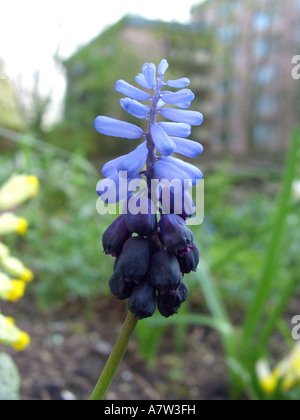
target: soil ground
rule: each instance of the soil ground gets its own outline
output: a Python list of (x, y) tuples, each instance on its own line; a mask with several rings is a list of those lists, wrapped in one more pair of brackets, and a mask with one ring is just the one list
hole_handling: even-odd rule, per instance
[[(56, 309), (50, 313), (41, 313), (34, 304), (33, 298), (28, 295), (16, 304), (1, 304), (2, 312), (7, 316), (15, 317), (17, 325), (31, 335), (32, 343), (26, 351), (20, 353), (0, 345), (0, 350), (11, 354), (19, 368), (22, 380), (21, 395), (22, 400), (88, 400), (119, 332), (126, 315), (126, 305), (113, 297), (100, 297), (95, 304), (88, 308), (86, 303), (76, 301)], [(115, 379), (106, 397), (109, 400), (221, 400), (228, 399), (228, 380), (221, 345), (217, 334), (212, 330), (199, 326), (193, 326), (188, 329), (184, 349), (179, 353), (174, 351), (173, 331), (171, 327), (164, 336), (157, 359), (151, 367), (147, 367), (138, 350), (137, 340), (133, 338)]]

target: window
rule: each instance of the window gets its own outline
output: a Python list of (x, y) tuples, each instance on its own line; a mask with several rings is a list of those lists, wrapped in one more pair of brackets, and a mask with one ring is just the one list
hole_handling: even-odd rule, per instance
[(258, 38), (253, 41), (253, 53), (256, 58), (262, 58), (267, 55), (271, 53), (273, 49), (273, 43), (271, 39), (269, 38)]
[(221, 19), (226, 19), (236, 11), (239, 9), (239, 4), (240, 3), (231, 1), (220, 5), (219, 9), (218, 10), (218, 14)]
[(234, 78), (226, 78), (222, 80), (220, 80), (217, 84), (218, 93), (225, 94), (232, 92), (238, 85), (238, 80)]
[(269, 144), (276, 143), (278, 139), (277, 131), (275, 126), (271, 124), (259, 123), (257, 123), (254, 128), (254, 140), (257, 145), (265, 145)]
[(218, 31), (218, 35), (219, 39), (223, 42), (228, 43), (232, 42), (238, 35), (239, 34), (239, 30), (238, 25), (234, 24), (230, 24), (232, 25), (228, 25), (220, 27), (219, 27)]
[(296, 31), (296, 41), (299, 42), (300, 42), (300, 26), (297, 26)]
[(272, 18), (270, 14), (265, 11), (260, 11), (256, 13), (254, 17), (254, 28), (259, 31), (264, 31), (268, 29), (271, 25)]
[(265, 65), (256, 70), (253, 75), (253, 78), (256, 83), (260, 85), (265, 85), (269, 84), (275, 80), (278, 74), (278, 70), (276, 66), (272, 65)]
[(262, 94), (257, 98), (255, 106), (255, 110), (257, 115), (260, 116), (268, 116), (276, 114), (278, 110), (278, 101), (276, 95), (268, 94)]

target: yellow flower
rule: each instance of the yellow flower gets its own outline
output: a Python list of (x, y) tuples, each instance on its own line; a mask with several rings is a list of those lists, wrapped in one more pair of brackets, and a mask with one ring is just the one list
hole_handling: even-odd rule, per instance
[(27, 232), (29, 225), (26, 219), (22, 218), (19, 218), (16, 228), (16, 233), (20, 234), (18, 235), (23, 235)]
[(25, 282), (24, 282), (20, 280), (11, 280), (12, 289), (10, 293), (8, 295), (8, 300), (14, 302), (18, 301), (20, 299), (24, 296), (26, 286)]
[(30, 192), (30, 197), (33, 198), (37, 196), (39, 191), (39, 181), (37, 177), (35, 176), (28, 176), (27, 179), (27, 185), (31, 187)]
[(23, 351), (30, 343), (30, 339), (29, 335), (25, 332), (21, 331), (18, 327), (15, 326), (14, 319), (4, 316), (0, 314), (0, 343), (11, 346), (15, 349), (19, 351)]
[(18, 351), (22, 351), (29, 346), (30, 342), (31, 342), (30, 337), (26, 332), (22, 332), (22, 330), (19, 335), (19, 340), (12, 345), (13, 348)]
[(21, 235), (25, 234), (28, 228), (28, 223), (26, 219), (18, 217), (12, 213), (5, 213), (1, 215), (0, 216), (0, 235), (9, 234), (7, 233), (15, 232)]
[(30, 282), (33, 280), (34, 276), (32, 272), (32, 271), (25, 267), (23, 263), (18, 259), (10, 256), (7, 257), (0, 260), (0, 264), (4, 269), (4, 270), (12, 276), (16, 277), (20, 280), (24, 281), (25, 282)]
[(270, 371), (266, 362), (261, 361), (257, 364), (256, 369), (259, 382), (263, 390), (268, 394), (273, 394), (281, 382), (279, 389), (282, 391), (289, 391), (295, 386), (300, 385), (300, 342), (298, 342), (293, 350), (289, 356), (285, 358), (274, 368), (273, 372)]
[(15, 325), (15, 321), (14, 318), (10, 317), (6, 317), (5, 320), (6, 318), (6, 323), (11, 326), (14, 326)]
[(278, 379), (274, 373), (272, 373), (267, 362), (263, 360), (257, 363), (256, 367), (256, 371), (259, 382), (261, 387), (266, 394), (270, 395), (274, 393), (276, 389), (278, 383)]
[(18, 206), (25, 201), (30, 198), (35, 197), (38, 193), (39, 187), (39, 183), (38, 178), (32, 175), (13, 175), (0, 189), (0, 210), (8, 210)]
[(0, 297), (1, 299), (10, 301), (15, 302), (22, 298), (24, 295), (26, 285), (24, 281), (18, 280), (12, 280), (5, 274), (0, 272)]

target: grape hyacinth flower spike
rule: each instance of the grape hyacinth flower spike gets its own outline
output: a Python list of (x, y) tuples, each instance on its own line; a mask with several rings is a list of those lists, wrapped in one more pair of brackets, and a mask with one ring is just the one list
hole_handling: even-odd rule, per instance
[[(105, 116), (97, 116), (94, 126), (99, 133), (111, 136), (130, 139), (145, 139), (131, 153), (117, 158), (105, 164), (102, 171), (106, 178), (97, 185), (97, 191), (101, 198), (108, 203), (116, 203), (126, 197), (127, 203), (127, 214), (123, 214), (116, 219), (103, 235), (103, 244), (104, 252), (117, 258), (113, 275), (110, 283), (111, 291), (120, 299), (129, 298), (129, 308), (137, 319), (152, 316), (158, 304), (158, 309), (163, 316), (169, 316), (176, 312), (187, 295), (183, 280), (183, 275), (196, 269), (199, 259), (199, 252), (192, 233), (186, 224), (185, 219), (190, 216), (185, 212), (186, 204), (192, 202), (191, 196), (183, 190), (185, 182), (191, 187), (204, 177), (197, 167), (172, 156), (173, 152), (189, 157), (197, 157), (203, 151), (203, 147), (197, 142), (187, 139), (191, 132), (191, 126), (198, 126), (204, 121), (201, 112), (188, 110), (195, 96), (191, 90), (186, 87), (191, 83), (187, 77), (175, 80), (165, 80), (165, 73), (168, 68), (168, 62), (163, 58), (157, 69), (153, 63), (145, 63), (142, 68), (142, 72), (136, 76), (135, 80), (140, 87), (133, 86), (123, 80), (117, 80), (115, 87), (116, 91), (126, 96), (120, 99), (120, 105), (126, 112), (139, 119), (147, 120), (147, 131), (136, 125)], [(141, 181), (143, 174), (149, 187), (146, 194), (138, 196), (129, 190), (130, 181), (136, 179)], [(164, 194), (155, 195), (150, 187), (153, 180), (162, 181), (161, 188), (169, 194), (169, 214), (165, 214)], [(177, 179), (181, 186), (180, 193), (184, 192), (179, 200), (163, 180), (171, 182)], [(140, 212), (130, 212), (129, 199), (134, 199)], [(108, 179), (114, 182), (116, 186), (111, 195), (105, 186)], [(175, 215), (175, 208), (179, 203), (182, 211)], [(161, 213), (155, 212), (158, 207)], [(160, 213), (160, 221), (156, 215)]]
[(199, 260), (199, 250), (194, 241), (194, 237), (186, 222), (193, 212), (193, 200), (188, 190), (199, 182), (203, 177), (201, 171), (195, 166), (171, 155), (182, 155), (193, 159), (203, 152), (202, 144), (189, 139), (192, 126), (200, 126), (203, 121), (203, 114), (189, 109), (195, 95), (188, 87), (191, 81), (185, 77), (174, 80), (166, 80), (165, 75), (169, 63), (163, 58), (157, 69), (154, 63), (145, 63), (135, 80), (139, 87), (134, 86), (123, 80), (118, 80), (115, 85), (115, 90), (125, 96), (120, 99), (120, 105), (128, 113), (138, 119), (146, 121), (145, 131), (137, 125), (106, 116), (99, 116), (95, 119), (94, 126), (99, 133), (124, 139), (136, 140), (143, 139), (132, 152), (114, 159), (103, 166), (102, 171), (105, 178), (97, 184), (97, 193), (105, 204), (115, 204), (124, 201), (122, 214), (108, 227), (103, 236), (102, 241), (104, 252), (115, 258), (114, 272), (109, 282), (111, 292), (121, 299), (128, 299), (129, 312), (119, 339), (94, 391), (91, 399), (102, 399), (109, 385), (108, 378), (112, 379), (112, 366), (121, 361), (130, 337), (138, 320), (152, 316), (157, 309), (165, 318), (177, 313), (182, 303), (187, 299), (188, 289), (183, 280), (184, 275), (196, 270)]

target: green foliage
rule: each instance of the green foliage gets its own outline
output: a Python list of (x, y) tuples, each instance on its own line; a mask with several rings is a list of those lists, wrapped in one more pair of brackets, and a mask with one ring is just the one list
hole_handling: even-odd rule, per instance
[[(245, 391), (250, 398), (265, 398), (255, 376), (255, 363), (269, 353), (269, 341), (275, 330), (286, 335), (282, 317), (291, 297), (299, 287), (297, 281), (300, 273), (298, 259), (300, 229), (299, 203), (291, 201), (291, 183), (296, 175), (297, 163), (297, 139), (295, 134), (286, 173), (281, 199), (277, 200), (281, 172), (269, 171), (237, 173), (232, 171), (232, 162), (228, 162), (206, 176), (205, 195), (206, 218), (203, 225), (192, 228), (201, 252), (201, 261), (198, 271), (186, 277), (190, 292), (190, 300), (178, 316), (166, 320), (157, 315), (138, 324), (137, 333), (141, 354), (150, 365), (159, 353), (159, 345), (168, 328), (173, 327), (174, 348), (181, 351), (187, 326), (192, 325), (203, 325), (217, 330), (222, 339), (229, 368), (233, 396)], [(0, 156), (0, 183), (13, 171), (31, 173), (40, 177), (41, 189), (39, 196), (25, 207), (25, 214), (32, 226), (25, 241), (9, 238), (18, 243), (19, 255), (26, 254), (26, 263), (36, 271), (37, 278), (33, 286), (37, 300), (45, 306), (78, 297), (87, 298), (96, 294), (108, 292), (108, 281), (113, 269), (113, 259), (102, 254), (101, 235), (115, 216), (99, 216), (95, 208), (97, 197), (94, 191), (100, 172), (79, 156), (72, 154), (68, 155), (45, 145), (43, 153), (24, 146), (15, 156), (5, 153)], [(236, 329), (232, 324), (230, 313), (248, 319), (245, 324)]]
[(19, 394), (20, 386), (20, 379), (18, 370), (12, 358), (8, 355), (4, 353), (0, 353), (0, 400), (5, 401), (19, 400), (20, 398)]
[[(211, 220), (195, 232), (199, 242), (207, 245), (197, 272), (189, 276), (201, 288), (207, 308), (212, 317), (191, 313), (180, 314), (172, 320), (157, 320), (160, 326), (171, 324), (177, 327), (183, 323), (210, 326), (218, 331), (222, 340), (229, 371), (232, 397), (236, 398), (245, 393), (250, 399), (269, 399), (260, 386), (256, 373), (256, 363), (271, 354), (270, 341), (276, 331), (286, 340), (286, 326), (282, 318), (291, 298), (299, 288), (298, 281), (300, 272), (295, 252), (298, 248), (300, 231), (299, 204), (293, 203), (291, 197), (292, 183), (296, 176), (299, 159), (300, 141), (300, 130), (296, 129), (292, 137), (280, 194), (275, 205), (264, 197), (256, 201), (255, 207), (251, 204), (252, 194), (248, 196), (248, 206), (243, 206), (243, 218), (239, 218), (240, 206), (226, 203), (229, 190), (223, 191), (219, 205), (219, 209), (211, 209)], [(230, 318), (227, 303), (234, 303), (233, 310), (239, 307), (245, 314), (245, 320), (236, 328)], [(294, 394), (298, 396), (299, 389), (294, 389), (290, 392), (278, 393), (279, 399), (292, 399)], [(218, 175), (215, 180), (210, 176), (212, 189), (219, 190)], [(208, 202), (220, 199), (219, 197), (209, 197), (212, 192), (206, 184)], [(157, 319), (153, 318), (147, 321), (150, 327)], [(261, 202), (265, 208), (264, 212), (257, 204)], [(156, 343), (152, 343), (153, 348), (158, 346), (158, 338)], [(287, 345), (291, 341), (289, 332)], [(205, 227), (204, 236), (200, 233)], [(214, 237), (208, 240), (206, 235)], [(223, 218), (219, 217), (222, 210)]]
[(61, 302), (67, 298), (78, 297), (88, 297), (98, 292), (106, 293), (108, 289), (108, 280), (111, 274), (113, 261), (102, 253), (101, 235), (115, 216), (100, 216), (96, 211), (96, 204), (97, 196), (95, 190), (97, 182), (100, 177), (95, 170), (89, 171), (82, 167), (81, 161), (75, 156), (69, 159), (56, 158), (51, 154), (42, 155), (28, 150), (17, 154), (14, 160), (7, 155), (0, 155), (0, 180), (4, 179), (7, 173), (18, 172), (32, 173), (38, 176), (41, 184), (41, 188), (39, 196), (24, 207), (22, 215), (27, 218), (32, 226), (24, 242), (14, 238), (7, 238), (19, 245), (19, 254), (26, 254), (26, 263), (33, 268), (37, 275), (37, 279), (32, 286), (40, 303), (46, 305)]

